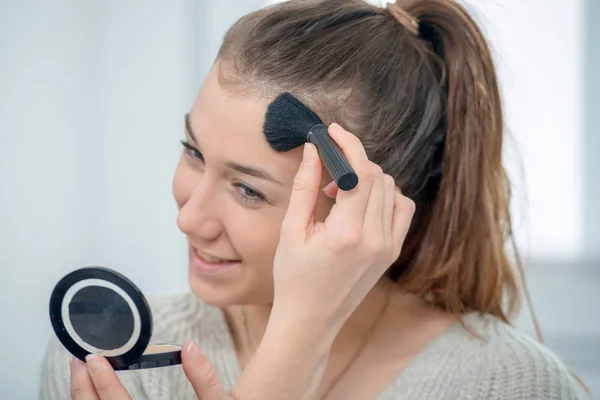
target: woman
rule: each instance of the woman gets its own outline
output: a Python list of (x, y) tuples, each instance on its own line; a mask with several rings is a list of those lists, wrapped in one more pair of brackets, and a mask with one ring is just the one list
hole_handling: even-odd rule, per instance
[[(221, 400), (225, 398), (258, 399), (576, 399), (577, 393), (568, 371), (551, 351), (510, 327), (509, 320), (518, 304), (518, 284), (504, 245), (511, 237), (509, 190), (501, 161), (503, 126), (500, 98), (490, 52), (480, 31), (463, 7), (451, 0), (413, 0), (378, 8), (359, 0), (293, 0), (244, 16), (228, 31), (217, 58), (186, 118), (184, 149), (174, 177), (173, 192), (179, 208), (178, 225), (189, 241), (189, 281), (192, 294), (152, 300), (156, 342), (186, 342), (183, 366), (115, 374), (99, 356), (73, 361), (56, 341), (50, 346), (44, 367), (43, 396), (51, 398), (98, 399), (184, 399)], [(359, 175), (359, 187), (347, 192), (339, 191), (324, 170), (313, 145), (280, 154), (270, 148), (262, 131), (266, 107), (279, 92), (290, 91), (310, 106), (330, 127), (329, 131)]]

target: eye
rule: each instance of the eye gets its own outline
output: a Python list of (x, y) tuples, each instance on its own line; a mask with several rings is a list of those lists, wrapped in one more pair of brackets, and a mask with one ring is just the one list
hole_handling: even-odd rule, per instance
[(241, 183), (236, 183), (233, 185), (236, 189), (236, 193), (242, 201), (249, 203), (255, 204), (261, 202), (265, 200), (264, 196), (260, 193), (246, 185)]
[(204, 159), (202, 153), (200, 153), (198, 149), (197, 149), (189, 143), (185, 141), (182, 140), (181, 143), (184, 146), (186, 155), (189, 157), (200, 160), (200, 161), (204, 161)]

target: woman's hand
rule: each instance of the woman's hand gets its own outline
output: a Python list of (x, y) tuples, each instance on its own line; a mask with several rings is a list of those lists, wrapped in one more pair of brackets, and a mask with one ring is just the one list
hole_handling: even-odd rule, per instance
[(314, 216), (322, 178), (322, 165), (316, 150), (312, 144), (306, 146), (304, 160), (296, 176), (288, 210), (282, 225), (281, 236), (274, 263), (275, 298), (270, 324), (277, 318), (284, 318), (286, 325), (297, 321), (298, 327), (305, 330), (309, 327), (330, 329), (320, 333), (336, 335), (341, 326), (393, 262), (398, 258), (415, 209), (413, 201), (403, 196), (396, 187), (392, 177), (383, 173), (381, 168), (369, 160), (359, 139), (335, 123), (329, 129), (330, 136), (339, 146), (358, 175), (359, 181), (357, 187), (350, 191), (335, 190), (335, 182), (324, 189), (328, 195), (335, 195), (336, 202), (325, 222), (316, 222)]
[[(94, 355), (87, 358), (85, 363), (74, 357), (71, 363), (71, 374), (70, 391), (72, 400), (130, 400), (131, 397), (106, 359), (102, 356)], [(194, 342), (188, 341), (185, 345), (182, 354), (183, 369), (199, 400), (228, 400), (232, 398), (225, 392), (215, 369), (211, 363)]]
[(360, 181), (355, 189), (346, 192), (337, 190), (334, 183), (325, 188), (325, 194), (337, 200), (325, 222), (315, 222), (315, 211), (322, 181), (322, 164), (313, 144), (306, 145), (303, 162), (297, 173), (287, 212), (282, 224), (281, 235), (274, 262), (274, 303), (265, 334), (257, 350), (238, 380), (235, 390), (243, 400), (256, 400), (261, 399), (314, 400), (318, 392), (334, 338), (345, 321), (399, 255), (415, 209), (414, 203), (399, 192), (392, 177), (383, 173), (380, 167), (369, 161), (359, 139), (334, 123), (329, 129), (330, 135), (339, 146), (358, 175)]

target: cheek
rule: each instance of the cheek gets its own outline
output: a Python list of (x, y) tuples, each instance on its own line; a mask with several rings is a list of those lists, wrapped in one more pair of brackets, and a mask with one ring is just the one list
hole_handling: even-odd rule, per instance
[(233, 245), (247, 263), (252, 265), (253, 269), (259, 269), (263, 272), (271, 274), (273, 261), (275, 253), (279, 240), (281, 225), (283, 219), (284, 211), (278, 210), (271, 208), (268, 213), (258, 213), (242, 209), (238, 212), (239, 208), (235, 207), (236, 211), (229, 214), (226, 226), (228, 236)]

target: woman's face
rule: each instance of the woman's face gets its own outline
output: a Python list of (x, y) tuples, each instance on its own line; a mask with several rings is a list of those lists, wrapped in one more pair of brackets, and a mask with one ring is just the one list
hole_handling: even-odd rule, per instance
[[(180, 229), (187, 237), (189, 245), (189, 259), (188, 272), (190, 287), (195, 294), (208, 303), (218, 306), (247, 303), (271, 303), (273, 296), (272, 265), (279, 238), (281, 223), (286, 213), (294, 178), (302, 158), (302, 148), (279, 154), (271, 149), (263, 133), (263, 124), (268, 100), (226, 91), (219, 84), (216, 64), (208, 75), (187, 117), (184, 148), (177, 167), (173, 182), (173, 191), (179, 210), (177, 222)], [(316, 213), (317, 220), (324, 220), (332, 205), (332, 200), (321, 193)], [(323, 186), (331, 179), (325, 173)]]

